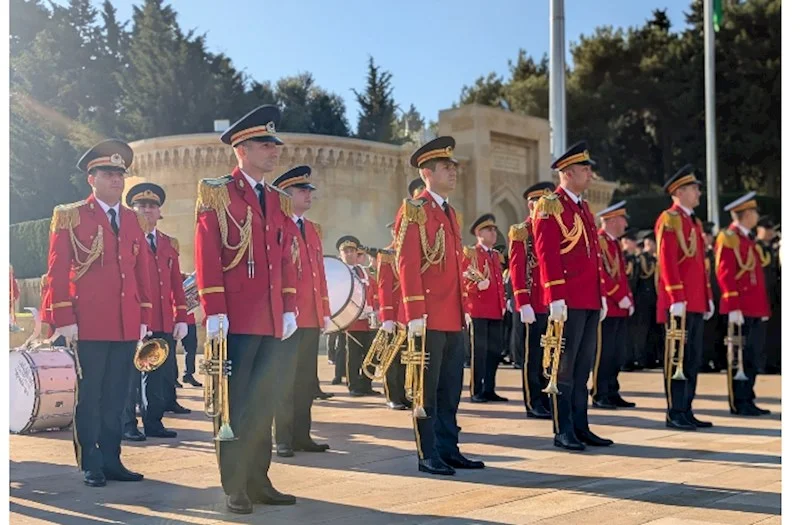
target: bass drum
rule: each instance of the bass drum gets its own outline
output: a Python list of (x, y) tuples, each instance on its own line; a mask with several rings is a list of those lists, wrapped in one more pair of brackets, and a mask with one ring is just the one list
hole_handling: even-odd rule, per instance
[(76, 383), (77, 379), (73, 357), (66, 347), (53, 347), (41, 350), (17, 349), (10, 352), (10, 385), (10, 402), (9, 423), (11, 433), (26, 434), (48, 430), (58, 430), (66, 428), (72, 423)]
[(357, 278), (346, 264), (336, 257), (326, 255), (323, 259), (326, 278), (331, 318), (334, 329), (325, 333), (330, 333), (343, 331), (359, 318), (366, 304), (366, 290), (364, 284)]

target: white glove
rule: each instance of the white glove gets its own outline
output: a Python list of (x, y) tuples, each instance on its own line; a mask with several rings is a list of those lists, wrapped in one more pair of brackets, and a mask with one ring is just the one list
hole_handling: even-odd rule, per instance
[(292, 336), (297, 329), (296, 316), (294, 312), (283, 312), (283, 334), (281, 340), (285, 340)]
[(550, 310), (550, 318), (557, 321), (559, 320), (566, 323), (568, 317), (567, 306), (564, 300), (557, 300), (552, 302), (549, 306)]
[(188, 333), (188, 324), (184, 322), (179, 322), (175, 324), (173, 332), (173, 336), (176, 341), (182, 340)]
[(744, 324), (744, 318), (741, 310), (735, 310), (728, 313), (728, 319), (729, 323), (733, 323), (740, 326)]
[(767, 322), (769, 320), (769, 316), (764, 316), (766, 317), (762, 317), (761, 320), (763, 322)]
[(714, 304), (712, 300), (708, 300), (708, 311), (703, 314), (703, 317), (704, 321), (708, 321), (714, 315), (715, 311), (715, 309)]
[(477, 287), (479, 291), (484, 291), (489, 288), (490, 284), (490, 280), (489, 282), (488, 278), (477, 283)]
[(395, 322), (390, 320), (389, 321), (385, 321), (382, 323), (381, 330), (382, 330), (388, 333), (393, 333), (395, 330)]
[(323, 318), (323, 331), (326, 332), (330, 332), (333, 328), (331, 318), (327, 316)]
[(472, 323), (472, 319), (470, 314), (469, 313), (465, 313), (464, 316), (464, 318), (466, 326), (470, 326)]
[(629, 309), (629, 317), (631, 317), (633, 316), (635, 311), (635, 308), (632, 304)]
[(601, 297), (601, 306), (599, 322), (601, 322), (606, 318), (608, 310), (607, 302), (606, 297)]
[(520, 309), (520, 319), (522, 323), (526, 324), (530, 324), (534, 323), (536, 319), (535, 314), (532, 308), (529, 304), (524, 304)]
[(669, 313), (677, 317), (684, 317), (686, 312), (686, 302), (677, 302), (679, 303), (674, 303), (670, 305), (669, 309)]
[(214, 337), (222, 330), (222, 336), (227, 338), (229, 327), (229, 323), (227, 315), (223, 313), (222, 318), (222, 325), (220, 328), (219, 315), (211, 315), (206, 318), (206, 324), (207, 338), (210, 339)]
[(71, 324), (65, 326), (56, 328), (55, 331), (56, 336), (63, 336), (67, 343), (78, 340), (78, 324)]
[(624, 309), (629, 309), (632, 305), (632, 303), (630, 299), (626, 295), (618, 304), (619, 308)]
[(143, 341), (147, 335), (148, 333), (147, 325), (145, 324), (140, 324), (140, 334), (139, 341)]
[(422, 318), (418, 319), (411, 320), (408, 324), (408, 331), (409, 335), (416, 336), (421, 336), (423, 331), (423, 327), (424, 323)]

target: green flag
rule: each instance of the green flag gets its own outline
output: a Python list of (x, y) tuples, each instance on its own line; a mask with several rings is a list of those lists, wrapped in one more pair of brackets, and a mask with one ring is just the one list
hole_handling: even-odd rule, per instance
[(722, 22), (723, 12), (723, 0), (713, 0), (713, 24), (715, 32), (719, 31)]

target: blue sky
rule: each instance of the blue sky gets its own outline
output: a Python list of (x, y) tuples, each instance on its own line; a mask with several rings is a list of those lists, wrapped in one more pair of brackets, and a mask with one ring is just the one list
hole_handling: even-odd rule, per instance
[[(224, 52), (233, 59), (235, 66), (257, 80), (274, 80), (305, 71), (312, 73), (318, 85), (344, 97), (351, 129), (356, 127), (358, 110), (351, 88), (362, 90), (369, 54), (374, 55), (377, 64), (393, 73), (394, 97), (404, 110), (413, 102), (426, 119), (437, 119), (438, 110), (448, 108), (458, 99), (462, 86), (494, 70), (504, 75), (508, 72), (507, 63), (522, 47), (537, 59), (549, 51), (549, 0), (441, 0), (403, 0), (399, 1), (335, 0), (171, 0), (170, 4), (178, 12), (180, 27), (206, 34), (209, 47), (213, 52)], [(642, 24), (655, 8), (666, 8), (676, 30), (685, 27), (684, 14), (691, 0), (566, 0), (566, 37), (568, 45), (599, 26), (627, 27)], [(133, 6), (141, 1), (112, 0), (122, 21), (130, 18)], [(233, 120), (238, 116), (219, 115)]]

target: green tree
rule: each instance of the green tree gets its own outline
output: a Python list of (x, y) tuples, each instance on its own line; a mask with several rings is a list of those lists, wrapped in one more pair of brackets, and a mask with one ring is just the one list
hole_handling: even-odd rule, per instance
[(364, 91), (360, 93), (354, 89), (352, 90), (360, 107), (356, 136), (359, 138), (382, 142), (397, 142), (396, 110), (397, 106), (392, 95), (393, 89), (391, 85), (392, 74), (387, 71), (381, 71), (380, 67), (375, 64), (374, 58), (370, 56), (368, 64), (367, 81)]

